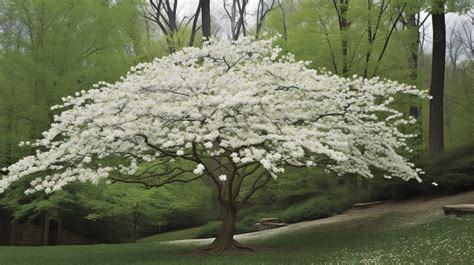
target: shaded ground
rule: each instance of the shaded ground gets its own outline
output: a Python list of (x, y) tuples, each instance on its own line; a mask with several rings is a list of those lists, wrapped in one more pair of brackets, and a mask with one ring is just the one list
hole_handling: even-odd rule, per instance
[[(444, 215), (441, 206), (449, 204), (455, 204), (474, 203), (474, 192), (467, 192), (458, 195), (433, 198), (425, 198), (412, 200), (392, 202), (387, 202), (370, 208), (357, 210), (353, 209), (342, 214), (326, 218), (292, 224), (285, 227), (237, 235), (236, 234), (235, 239), (241, 242), (250, 242), (258, 240), (265, 240), (280, 235), (289, 234), (310, 228), (314, 228), (323, 225), (334, 224), (361, 219), (380, 216), (388, 214), (394, 214), (398, 215), (413, 214), (415, 218), (411, 221), (403, 221), (404, 225), (411, 225), (425, 221), (436, 216)], [(204, 245), (212, 242), (213, 238), (207, 239), (196, 239), (176, 240), (163, 242), (160, 244), (183, 245)]]

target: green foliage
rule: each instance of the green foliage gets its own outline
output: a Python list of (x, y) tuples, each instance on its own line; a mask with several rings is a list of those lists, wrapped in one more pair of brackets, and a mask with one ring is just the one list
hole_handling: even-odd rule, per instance
[[(4, 167), (33, 151), (27, 147), (20, 148), (16, 145), (21, 141), (38, 139), (40, 135), (52, 122), (56, 113), (50, 110), (51, 106), (61, 102), (61, 97), (69, 95), (77, 91), (90, 89), (97, 81), (114, 82), (133, 65), (159, 53), (156, 48), (152, 50), (147, 49), (148, 43), (143, 40), (143, 26), (138, 1), (132, 0), (124, 0), (116, 1), (112, 4), (107, 1), (83, 0), (12, 0), (0, 2), (0, 82), (0, 166)], [(126, 229), (130, 220), (130, 212), (132, 208), (140, 208), (140, 219), (150, 219), (144, 227), (164, 225), (156, 216), (166, 203), (165, 191), (161, 191), (152, 208), (153, 194), (141, 191), (135, 187), (119, 188), (115, 185), (109, 189), (78, 184), (50, 195), (36, 194), (25, 196), (23, 191), (31, 179), (26, 179), (0, 197), (0, 204), (12, 211), (16, 221), (34, 220), (41, 212), (48, 211), (54, 215), (65, 215), (72, 229), (91, 224), (80, 219), (86, 216), (93, 220), (103, 219), (95, 224), (106, 232), (105, 220), (120, 231), (126, 231), (125, 235), (117, 236), (109, 235), (113, 238), (130, 238), (130, 229)]]
[(0, 130), (3, 139), (0, 143), (0, 165), (4, 167), (32, 151), (27, 148), (18, 149), (17, 144), (20, 140), (31, 140), (39, 138), (41, 132), (45, 130), (53, 120), (55, 112), (49, 110), (51, 106), (60, 102), (61, 98), (77, 91), (90, 89), (93, 83), (100, 81), (114, 82), (132, 66), (142, 60), (141, 27), (138, 10), (137, 2), (133, 0), (123, 0), (111, 5), (106, 1), (84, 0), (12, 0), (0, 2), (0, 23), (2, 27), (0, 42), (0, 119), (1, 123)]
[(460, 147), (464, 145), (472, 143), (474, 136), (474, 118), (472, 114), (474, 113), (474, 91), (473, 87), (474, 81), (474, 62), (462, 61), (455, 66), (451, 64), (446, 70), (446, 76), (445, 101), (446, 107), (444, 112), (445, 114), (445, 142), (448, 148), (453, 148)]
[(449, 193), (469, 190), (474, 188), (474, 145), (471, 144), (448, 151), (436, 158), (432, 158), (424, 157), (415, 163), (427, 173), (422, 178), (423, 182), (421, 183), (414, 181), (405, 182), (397, 180), (387, 180), (377, 179), (372, 182), (376, 191), (375, 197), (388, 198), (404, 198), (418, 196), (421, 194), (440, 193)]
[(338, 185), (338, 180), (334, 176), (316, 168), (287, 168), (285, 173), (280, 176), (266, 185), (261, 192), (256, 193), (253, 201), (258, 205), (266, 205), (269, 207), (284, 208), (317, 195), (327, 192)]
[[(216, 237), (221, 227), (222, 223), (219, 221), (212, 221), (205, 224), (207, 225), (202, 226), (198, 234), (197, 233), (197, 238), (209, 238)], [(236, 223), (235, 230), (234, 234), (240, 234), (252, 232), (256, 231), (256, 229), (252, 226), (256, 223), (250, 223), (250, 221), (255, 219), (253, 217), (249, 218), (248, 218)]]
[(77, 194), (83, 190), (84, 186), (80, 185), (72, 185), (65, 190), (49, 195), (42, 193), (38, 193), (27, 196), (24, 193), (24, 189), (28, 184), (30, 180), (26, 179), (16, 184), (8, 193), (7, 191), (0, 200), (0, 206), (11, 211), (15, 222), (18, 221), (33, 220), (45, 211), (49, 211), (54, 217), (60, 214), (72, 211), (78, 200)]
[[(313, 68), (325, 68), (334, 73), (348, 76), (354, 74), (370, 77), (374, 75), (380, 75), (397, 80), (403, 80), (409, 73), (409, 49), (406, 49), (407, 43), (407, 31), (391, 31), (394, 21), (401, 9), (400, 5), (393, 3), (388, 6), (383, 13), (379, 13), (381, 2), (374, 1), (371, 8), (367, 8), (367, 1), (350, 1), (347, 13), (344, 17), (350, 25), (341, 31), (337, 16), (337, 12), (332, 1), (316, 0), (298, 2), (290, 1), (285, 1), (285, 17), (279, 8), (271, 14), (267, 26), (272, 31), (276, 31), (285, 35), (282, 26), (285, 18), (287, 25), (287, 37), (281, 40), (281, 45), (294, 54), (300, 59), (313, 61)], [(347, 55), (341, 47), (343, 41), (347, 42)], [(368, 41), (368, 31), (370, 31), (372, 40)], [(344, 65), (347, 65), (347, 72), (343, 71)], [(399, 60), (405, 56), (406, 60)]]
[(296, 205), (290, 207), (278, 213), (279, 220), (283, 222), (289, 223), (293, 223), (310, 220), (313, 220), (327, 217), (344, 212), (344, 211), (353, 205), (343, 193), (338, 194), (330, 194), (318, 196)]
[(427, 186), (432, 190), (455, 191), (463, 190), (474, 187), (474, 145), (471, 144), (453, 149), (434, 159), (425, 159), (417, 164), (426, 171), (426, 175), (423, 179), (426, 183), (425, 185), (435, 182), (439, 185), (437, 186)]

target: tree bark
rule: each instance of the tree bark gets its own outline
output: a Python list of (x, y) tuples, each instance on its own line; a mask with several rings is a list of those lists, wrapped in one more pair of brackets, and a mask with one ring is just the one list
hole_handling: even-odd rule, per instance
[(430, 90), (430, 94), (433, 98), (430, 100), (429, 135), (429, 148), (430, 156), (436, 156), (444, 151), (443, 111), (444, 88), (445, 76), (446, 42), (446, 33), (445, 14), (441, 12), (432, 14), (433, 38), (432, 66)]
[(420, 38), (419, 27), (418, 27), (416, 15), (419, 12), (414, 12), (410, 14), (409, 14), (407, 18), (407, 26), (408, 30), (413, 31), (415, 35), (415, 36), (412, 41), (411, 39), (409, 45), (409, 49), (411, 50), (410, 55), (409, 61), (411, 68), (410, 76), (410, 80), (412, 80), (415, 85), (417, 84), (418, 74), (418, 55), (420, 42)]
[(63, 235), (63, 217), (60, 213), (58, 216), (58, 220), (57, 235), (57, 245), (62, 245)]
[(347, 20), (347, 14), (348, 10), (349, 0), (340, 0), (340, 8), (339, 12), (340, 12), (339, 18), (340, 20), (339, 24), (341, 33), (341, 46), (342, 52), (343, 68), (342, 73), (344, 77), (347, 77), (349, 73), (348, 56), (348, 41), (347, 32), (349, 28), (349, 24)]
[(197, 22), (201, 12), (201, 5), (199, 4), (196, 11), (194, 15), (193, 21), (191, 29), (191, 34), (190, 39), (188, 45), (188, 46), (192, 47), (194, 44), (196, 34), (198, 29), (197, 28)]
[(211, 24), (210, 5), (210, 0), (200, 0), (201, 9), (202, 17), (202, 34), (203, 38), (207, 40), (210, 38), (211, 34)]
[(223, 208), (222, 225), (217, 236), (213, 242), (208, 246), (202, 249), (199, 249), (198, 252), (203, 253), (212, 254), (216, 254), (229, 251), (252, 250), (251, 248), (243, 246), (234, 239), (234, 235), (236, 222), (237, 218), (237, 209), (235, 205), (231, 204), (221, 205), (222, 210)]
[(137, 212), (135, 211), (133, 211), (132, 217), (133, 221), (132, 234), (132, 242), (135, 243), (136, 243), (137, 229), (137, 225), (138, 219)]
[(46, 211), (42, 213), (41, 218), (41, 243), (43, 246), (47, 246), (49, 243), (49, 237), (50, 223), (50, 219), (48, 211)]

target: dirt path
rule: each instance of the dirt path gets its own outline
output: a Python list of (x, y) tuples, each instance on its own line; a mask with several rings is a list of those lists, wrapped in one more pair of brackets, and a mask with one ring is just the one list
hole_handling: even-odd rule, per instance
[[(305, 229), (318, 226), (377, 216), (392, 213), (405, 213), (423, 215), (427, 217), (435, 215), (443, 215), (442, 206), (449, 204), (474, 203), (474, 191), (458, 194), (458, 195), (433, 198), (426, 198), (406, 201), (388, 202), (370, 208), (357, 210), (353, 209), (349, 210), (342, 214), (326, 218), (292, 224), (285, 227), (237, 235), (236, 234), (235, 239), (241, 242), (246, 242), (256, 240), (261, 240), (283, 234), (291, 233)], [(200, 245), (212, 243), (213, 237), (206, 239), (193, 239), (169, 241), (161, 242), (161, 244), (186, 245)]]

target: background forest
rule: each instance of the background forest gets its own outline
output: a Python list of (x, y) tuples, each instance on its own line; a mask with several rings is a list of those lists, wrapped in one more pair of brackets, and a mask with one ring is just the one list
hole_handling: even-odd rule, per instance
[[(339, 1), (317, 0), (227, 0), (211, 2), (211, 36), (223, 39), (237, 39), (243, 36), (263, 37), (278, 34), (277, 44), (298, 59), (311, 61), (312, 68), (348, 77), (354, 75), (372, 78), (376, 76), (414, 85), (428, 91), (432, 82), (432, 56), (433, 50), (432, 15), (447, 14), (446, 35), (446, 57), (443, 108), (444, 153), (430, 154), (429, 102), (399, 97), (394, 104), (401, 110), (419, 120), (413, 132), (419, 135), (410, 143), (415, 151), (406, 155), (427, 172), (422, 184), (385, 179), (382, 174), (374, 179), (340, 178), (319, 170), (309, 169), (290, 170), (256, 194), (256, 198), (239, 213), (238, 233), (253, 231), (253, 224), (261, 217), (277, 217), (283, 222), (290, 223), (330, 216), (350, 208), (354, 202), (408, 197), (423, 194), (454, 192), (474, 188), (474, 88), (474, 52), (473, 13), (468, 1), (448, 1), (446, 9), (440, 10), (430, 5), (431, 1), (385, 0), (343, 0)], [(18, 146), (21, 141), (34, 141), (48, 128), (57, 114), (50, 107), (61, 102), (61, 98), (90, 88), (99, 81), (116, 82), (133, 66), (176, 51), (186, 46), (201, 46), (202, 39), (199, 1), (117, 0), (0, 0), (0, 167), (6, 167), (34, 150), (28, 146)], [(165, 232), (195, 227), (200, 228), (191, 231), (193, 237), (210, 237), (217, 233), (219, 214), (213, 194), (208, 191), (206, 181), (183, 185), (175, 184), (156, 189), (147, 189), (141, 186), (119, 183), (102, 183), (96, 186), (77, 183), (51, 195), (41, 193), (25, 196), (24, 191), (29, 178), (0, 196), (1, 217), (17, 223), (49, 224), (49, 220), (55, 220), (54, 225), (100, 242), (134, 242), (138, 239)], [(53, 242), (47, 232), (42, 235), (42, 244), (60, 244), (60, 234)]]

